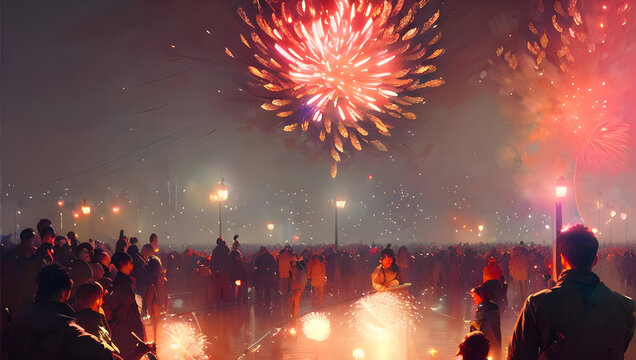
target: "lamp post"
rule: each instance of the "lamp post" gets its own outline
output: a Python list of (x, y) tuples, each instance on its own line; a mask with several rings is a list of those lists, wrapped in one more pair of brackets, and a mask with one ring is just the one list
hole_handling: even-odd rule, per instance
[(609, 221), (610, 223), (610, 243), (613, 243), (613, 220), (617, 214), (615, 210), (611, 210), (610, 215), (611, 217)]
[(60, 231), (62, 231), (63, 227), (63, 211), (64, 201), (62, 200), (58, 200), (57, 204), (60, 209)]
[(561, 268), (558, 239), (561, 233), (562, 229), (562, 200), (567, 194), (567, 185), (563, 176), (562, 176), (557, 180), (556, 187), (556, 222), (555, 226), (556, 238), (554, 239), (553, 254), (553, 279), (556, 283), (556, 281), (561, 272)]
[(337, 251), (338, 245), (338, 210), (340, 207), (340, 209), (344, 208), (346, 204), (346, 200), (335, 200), (335, 248)]
[(221, 179), (217, 188), (216, 193), (210, 194), (210, 200), (218, 202), (219, 210), (219, 238), (223, 237), (222, 236), (222, 203), (227, 200), (229, 194), (228, 189), (224, 184), (224, 178)]

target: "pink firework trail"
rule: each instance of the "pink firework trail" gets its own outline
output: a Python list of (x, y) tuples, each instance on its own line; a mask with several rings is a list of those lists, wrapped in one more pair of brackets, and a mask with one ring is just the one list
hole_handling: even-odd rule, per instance
[[(444, 53), (444, 49), (435, 48), (442, 35), (434, 32), (439, 15), (439, 10), (421, 21), (417, 21), (428, 0), (410, 1), (408, 7), (403, 0), (378, 2), (367, 0), (336, 0), (332, 2), (304, 0), (303, 1), (256, 1), (258, 11), (251, 19), (243, 8), (239, 8), (238, 13), (250, 30), (249, 36), (240, 35), (241, 41), (250, 50), (255, 61), (248, 69), (256, 80), (257, 85), (268, 91), (271, 100), (261, 105), (263, 109), (276, 112), (277, 117), (284, 118), (284, 130), (290, 132), (299, 128), (325, 144), (332, 158), (331, 174), (334, 178), (337, 173), (336, 163), (341, 161), (341, 155), (351, 148), (362, 151), (363, 145), (370, 144), (379, 151), (387, 151), (386, 146), (377, 138), (390, 135), (390, 130), (394, 128), (393, 122), (399, 119), (415, 120), (417, 115), (403, 109), (407, 106), (424, 102), (419, 93), (423, 88), (441, 86), (444, 80), (430, 76), (437, 68), (428, 62)], [(226, 47), (226, 54), (234, 59), (234, 54)]]

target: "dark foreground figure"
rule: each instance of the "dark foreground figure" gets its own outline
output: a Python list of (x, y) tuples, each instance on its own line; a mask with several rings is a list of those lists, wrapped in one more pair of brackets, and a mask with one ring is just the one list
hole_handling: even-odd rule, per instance
[(607, 360), (622, 359), (634, 334), (634, 302), (629, 298), (607, 288), (591, 270), (598, 260), (597, 252), (599, 244), (593, 233), (579, 224), (558, 237), (563, 269), (555, 287), (538, 292), (528, 297), (520, 314), (512, 338), (508, 355), (509, 360), (543, 359), (547, 360), (590, 359), (600, 359)]

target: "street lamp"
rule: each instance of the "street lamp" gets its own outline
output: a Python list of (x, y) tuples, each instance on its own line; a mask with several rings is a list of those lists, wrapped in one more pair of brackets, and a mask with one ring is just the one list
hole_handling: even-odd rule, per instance
[[(59, 214), (60, 216), (60, 232), (63, 228), (63, 212), (61, 209)], [(64, 201), (62, 200), (58, 200), (57, 203), (58, 207), (63, 208), (64, 204)]]
[(112, 211), (115, 215), (116, 214), (120, 213), (121, 209), (119, 208), (121, 207), (115, 206), (112, 207)]
[(272, 222), (268, 222), (267, 225), (267, 229), (271, 231), (274, 230), (275, 226), (276, 225)]
[(81, 210), (84, 215), (88, 215), (91, 213), (91, 209), (90, 205), (87, 204), (87, 201), (85, 197), (84, 199), (81, 208)]
[(217, 188), (216, 193), (210, 194), (210, 199), (213, 201), (217, 201), (219, 206), (219, 238), (223, 237), (222, 236), (222, 203), (226, 201), (228, 198), (229, 193), (228, 189), (224, 184), (224, 178), (221, 179)]
[(613, 243), (613, 220), (617, 214), (618, 213), (614, 210), (611, 210), (610, 215), (611, 217), (609, 221), (611, 222), (610, 227), (610, 243)]
[(562, 175), (556, 182), (556, 226), (556, 237), (554, 241), (553, 252), (553, 280), (556, 282), (559, 275), (561, 271), (561, 266), (559, 253), (558, 238), (561, 233), (562, 229), (562, 200), (567, 194), (567, 183)]
[(341, 209), (345, 207), (346, 205), (346, 201), (344, 200), (335, 200), (335, 247), (336, 251), (338, 247), (338, 211), (339, 207)]

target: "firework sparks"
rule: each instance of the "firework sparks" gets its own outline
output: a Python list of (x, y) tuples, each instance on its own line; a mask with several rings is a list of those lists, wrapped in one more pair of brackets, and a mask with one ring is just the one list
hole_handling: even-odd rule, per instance
[[(426, 81), (423, 77), (436, 71), (436, 67), (428, 62), (442, 54), (445, 50), (435, 47), (442, 35), (429, 30), (436, 29), (439, 10), (426, 21), (415, 22), (428, 1), (412, 1), (410, 6), (405, 6), (404, 0), (378, 2), (338, 0), (329, 3), (315, 0), (286, 1), (268, 1), (264, 6), (257, 0), (258, 12), (251, 19), (243, 8), (239, 8), (238, 13), (250, 30), (249, 36), (241, 34), (240, 39), (257, 61), (247, 68), (255, 78), (257, 85), (267, 90), (274, 99), (261, 105), (263, 109), (276, 112), (277, 117), (284, 118), (284, 131), (292, 132), (298, 128), (323, 142), (331, 157), (332, 165), (331, 173), (334, 178), (337, 173), (336, 163), (341, 161), (341, 154), (351, 149), (362, 150), (364, 145), (370, 144), (379, 151), (387, 151), (386, 146), (378, 139), (382, 136), (389, 136), (395, 119), (415, 119), (417, 115), (403, 109), (407, 106), (424, 102), (424, 98), (418, 94), (422, 88), (441, 86), (444, 82), (441, 78), (430, 78)], [(226, 54), (234, 59), (234, 53), (226, 48)]]
[(184, 321), (179, 322), (168, 323), (163, 326), (158, 344), (158, 354), (160, 359), (175, 359), (205, 360), (209, 359), (205, 352), (208, 346), (208, 342), (205, 336), (196, 331), (193, 325)]
[(331, 330), (330, 325), (330, 321), (324, 313), (317, 313), (313, 312), (304, 316), (303, 316), (301, 320), (303, 324), (302, 327), (303, 332), (307, 338), (320, 342), (324, 341), (329, 337)]
[(399, 294), (394, 292), (379, 292), (361, 298), (355, 305), (354, 313), (356, 326), (368, 339), (386, 338), (390, 334), (399, 329), (405, 329), (409, 331), (414, 331), (415, 327), (417, 313), (410, 301)]

